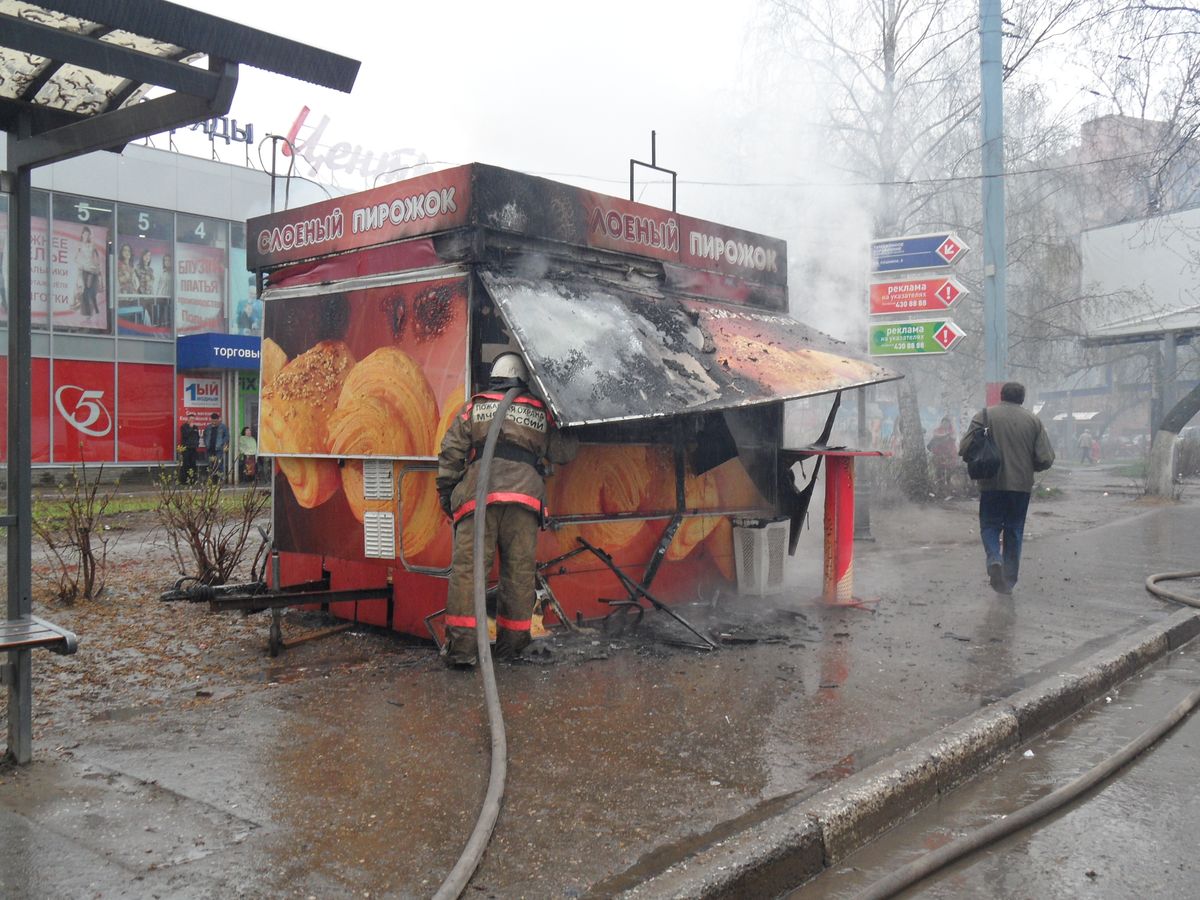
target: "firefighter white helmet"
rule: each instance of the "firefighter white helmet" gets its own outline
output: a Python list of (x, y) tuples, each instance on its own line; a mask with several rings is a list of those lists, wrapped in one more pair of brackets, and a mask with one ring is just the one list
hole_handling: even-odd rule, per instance
[(514, 352), (505, 352), (496, 357), (492, 365), (490, 376), (492, 380), (518, 380), (528, 385), (529, 372), (521, 356)]

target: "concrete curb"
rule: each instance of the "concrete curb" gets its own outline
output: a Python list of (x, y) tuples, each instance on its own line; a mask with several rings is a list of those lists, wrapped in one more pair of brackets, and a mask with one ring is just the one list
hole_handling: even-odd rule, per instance
[(831, 866), (934, 799), (1016, 747), (1079, 710), (1148, 665), (1200, 634), (1200, 610), (1184, 609), (1130, 637), (1121, 640), (1035, 686), (1012, 695), (958, 721), (767, 820), (702, 850), (622, 895), (628, 897), (715, 898), (779, 895)]

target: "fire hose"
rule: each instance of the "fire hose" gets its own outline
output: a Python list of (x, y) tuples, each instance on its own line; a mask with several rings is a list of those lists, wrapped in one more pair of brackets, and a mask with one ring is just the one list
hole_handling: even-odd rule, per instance
[(519, 386), (508, 390), (500, 402), (493, 416), (479, 461), (474, 511), (473, 560), (474, 609), (477, 650), (491, 737), (491, 756), (489, 778), (485, 797), (473, 830), (458, 860), (434, 896), (434, 900), (455, 900), (461, 895), (480, 862), (488, 844), (498, 817), (505, 787), (507, 768), (506, 734), (495, 676), (487, 626), (484, 540), (487, 499), (491, 465), (502, 424), (508, 409), (520, 390)]
[[(919, 858), (871, 884), (858, 895), (858, 900), (884, 900), (895, 896), (954, 862), (991, 845), (1035, 823), (1076, 799), (1112, 776), (1156, 743), (1200, 705), (1200, 688), (1190, 693), (1164, 717), (1118, 751), (1082, 775), (1045, 796), (1007, 816), (953, 841)], [(1146, 589), (1154, 595), (1200, 609), (1200, 599), (1159, 587), (1158, 581), (1200, 578), (1200, 571), (1152, 574), (1145, 581)]]

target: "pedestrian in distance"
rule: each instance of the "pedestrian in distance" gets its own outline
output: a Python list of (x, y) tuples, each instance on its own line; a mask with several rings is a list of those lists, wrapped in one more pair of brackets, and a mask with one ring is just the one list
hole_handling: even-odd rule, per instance
[(1089, 429), (1085, 429), (1079, 437), (1077, 443), (1080, 455), (1079, 462), (1086, 464), (1091, 464), (1093, 453), (1092, 451), (1093, 437)]
[(986, 569), (993, 589), (1000, 594), (1011, 594), (1018, 579), (1024, 527), (1035, 472), (1048, 470), (1056, 459), (1050, 440), (1040, 419), (1024, 408), (1025, 388), (1021, 383), (1007, 382), (1001, 387), (1001, 402), (975, 415), (959, 446), (959, 456), (966, 458), (978, 440), (982, 440), (985, 428), (989, 427), (1000, 456), (1000, 468), (993, 478), (980, 479), (979, 521), (981, 537), (986, 557)]
[(243, 428), (238, 441), (239, 464), (238, 471), (238, 480), (242, 483), (255, 483), (257, 473), (257, 440), (253, 435), (251, 427), (248, 425)]
[(222, 420), (219, 411), (211, 414), (211, 422), (205, 431), (205, 445), (209, 467), (209, 477), (212, 482), (217, 483), (223, 478), (225, 471), (225, 455), (231, 442), (228, 428)]
[(179, 442), (181, 450), (181, 462), (179, 474), (179, 480), (181, 484), (192, 484), (196, 481), (198, 449), (200, 444), (200, 435), (198, 430), (188, 419), (186, 415), (180, 417), (180, 433)]
[(445, 663), (452, 668), (469, 668), (477, 663), (476, 624), (474, 605), (474, 531), (478, 523), (475, 506), (480, 458), (495, 413), (506, 392), (515, 386), (522, 389), (512, 403), (502, 423), (491, 466), (488, 500), (484, 521), (484, 572), (490, 571), (497, 549), (500, 555), (500, 578), (496, 617), (497, 636), (493, 655), (499, 659), (515, 657), (530, 643), (532, 618), (536, 597), (536, 541), (545, 514), (545, 461), (562, 465), (574, 458), (578, 445), (577, 438), (558, 429), (545, 402), (528, 391), (529, 372), (517, 353), (503, 353), (493, 361), (488, 389), (472, 397), (457, 414), (442, 440), (436, 484), (442, 508), (454, 524), (454, 542), (445, 619), (446, 629)]

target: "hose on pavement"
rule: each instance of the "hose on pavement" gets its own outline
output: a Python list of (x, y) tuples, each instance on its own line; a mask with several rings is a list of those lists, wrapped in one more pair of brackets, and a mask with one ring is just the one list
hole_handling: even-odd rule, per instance
[(858, 900), (882, 900), (893, 897), (959, 859), (986, 847), (1036, 822), (1069, 803), (1107, 779), (1154, 744), (1188, 715), (1200, 702), (1200, 688), (1196, 688), (1163, 718), (1117, 752), (1084, 774), (1042, 798), (1001, 819), (997, 820), (938, 849), (917, 859), (870, 885), (858, 896)]
[(1183, 579), (1200, 578), (1200, 571), (1184, 571), (1186, 572), (1162, 573), (1150, 575), (1145, 582), (1145, 586), (1148, 591), (1156, 596), (1193, 607), (1200, 608), (1200, 598), (1193, 597), (1159, 587), (1158, 582), (1162, 581)]
[(487, 499), (491, 465), (502, 424), (509, 407), (521, 389), (514, 386), (505, 393), (494, 414), (479, 461), (474, 511), (473, 560), (474, 607), (479, 668), (481, 672), (491, 739), (491, 763), (486, 794), (473, 830), (458, 860), (434, 896), (434, 900), (455, 900), (461, 895), (480, 862), (489, 842), (499, 814), (505, 786), (507, 770), (506, 734), (496, 682), (487, 628), (486, 595), (486, 573), (484, 567), (484, 542)]

